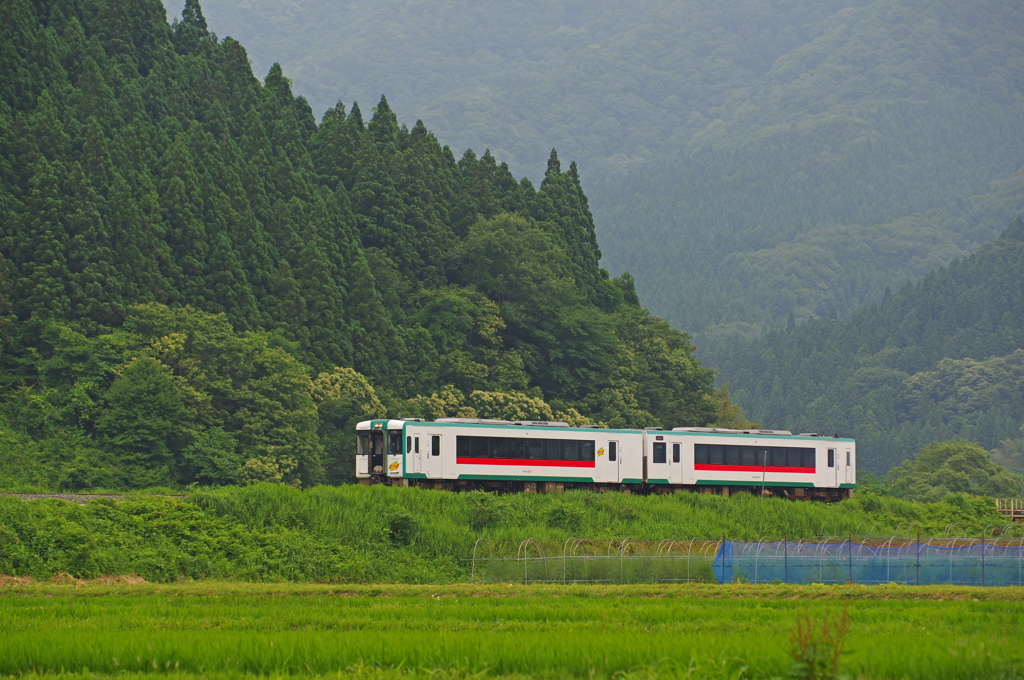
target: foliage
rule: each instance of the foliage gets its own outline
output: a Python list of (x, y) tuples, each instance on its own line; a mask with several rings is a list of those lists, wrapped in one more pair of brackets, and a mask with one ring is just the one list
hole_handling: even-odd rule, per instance
[(964, 493), (983, 496), (1020, 496), (1024, 491), (1024, 476), (1011, 473), (993, 461), (989, 453), (976, 444), (962, 440), (952, 440), (945, 442), (936, 442), (925, 447), (914, 456), (889, 472), (894, 481), (890, 491), (900, 497), (928, 502), (940, 500), (950, 493)]
[[(39, 442), (36, 483), (69, 490), (100, 486), (139, 488), (161, 484), (225, 484), (268, 480), (310, 484), (322, 481), (324, 452), (316, 431), (322, 424), (306, 367), (266, 334), (234, 332), (224, 315), (205, 314), (188, 307), (174, 309), (152, 303), (128, 308), (123, 328), (89, 338), (54, 320), (44, 326), (37, 349), (39, 382), (34, 392), (19, 390), (2, 406), (11, 420), (22, 419), (22, 431)], [(329, 391), (322, 388), (323, 420), (331, 419)], [(23, 473), (14, 478), (27, 481), (32, 477)]]
[(1022, 427), (1022, 437), (1019, 439), (1005, 439), (997, 448), (992, 451), (993, 460), (998, 464), (1017, 474), (1024, 474), (1024, 427)]
[(751, 422), (747, 419), (742, 408), (732, 402), (729, 390), (729, 386), (726, 382), (712, 395), (717, 405), (718, 416), (712, 426), (734, 429), (761, 429), (761, 424)]

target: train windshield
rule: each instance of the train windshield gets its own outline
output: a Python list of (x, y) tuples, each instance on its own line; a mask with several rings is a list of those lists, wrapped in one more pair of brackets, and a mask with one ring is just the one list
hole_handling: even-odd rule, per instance
[(402, 430), (390, 430), (388, 433), (388, 455), (401, 455), (402, 451)]

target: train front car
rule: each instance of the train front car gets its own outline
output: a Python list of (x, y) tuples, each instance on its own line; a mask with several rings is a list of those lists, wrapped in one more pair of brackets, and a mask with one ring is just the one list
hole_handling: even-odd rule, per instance
[(488, 489), (506, 491), (559, 491), (568, 488), (591, 488), (605, 490), (641, 489), (643, 482), (643, 440), (641, 431), (571, 427), (565, 422), (531, 421), (506, 421), (470, 418), (445, 418), (432, 422), (405, 420), (364, 421), (358, 425), (357, 477), (363, 483), (387, 483), (443, 489)]
[[(833, 500), (851, 497), (856, 484), (856, 456), (854, 439), (826, 438), (813, 433), (794, 435), (788, 431), (766, 430), (730, 430), (715, 428), (676, 428), (664, 435), (665, 449), (678, 450), (681, 463), (676, 473), (682, 478), (670, 481), (710, 493), (754, 492), (765, 495)], [(649, 477), (653, 478), (658, 471), (649, 468)], [(653, 450), (654, 458), (663, 457)]]
[(403, 431), (409, 421), (392, 419), (378, 419), (359, 422), (356, 427), (357, 442), (356, 463), (356, 478), (361, 484), (379, 483), (388, 480), (400, 479), (402, 474), (403, 444)]

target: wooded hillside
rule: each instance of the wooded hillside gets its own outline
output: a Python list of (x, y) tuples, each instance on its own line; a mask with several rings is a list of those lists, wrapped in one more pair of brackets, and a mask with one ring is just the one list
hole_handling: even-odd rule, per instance
[(710, 394), (712, 373), (695, 361), (689, 338), (641, 309), (630, 276), (613, 279), (601, 268), (593, 221), (575, 163), (564, 169), (552, 150), (539, 186), (516, 178), (490, 154), (454, 156), (423, 124), (401, 125), (384, 97), (365, 118), (356, 104), (332, 106), (319, 123), (276, 63), (262, 83), (253, 77), (243, 45), (211, 33), (197, 1), (189, 0), (181, 19), (169, 27), (158, 0), (5, 0), (0, 36), (0, 315), (0, 439), (4, 443), (0, 484), (27, 483), (68, 488), (277, 480), (302, 485), (347, 479), (352, 475), (351, 428), (355, 420), (387, 413), (594, 420), (616, 425), (698, 425), (714, 421), (728, 399)]

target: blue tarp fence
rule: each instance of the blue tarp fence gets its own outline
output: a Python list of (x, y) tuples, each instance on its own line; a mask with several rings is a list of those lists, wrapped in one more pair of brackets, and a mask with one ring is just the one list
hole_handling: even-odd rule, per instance
[(1016, 586), (1024, 585), (1024, 540), (992, 541), (961, 539), (946, 539), (864, 541), (842, 540), (810, 542), (806, 541), (722, 542), (713, 562), (714, 573), (719, 583), (744, 582), (754, 583), (829, 584), (855, 583), (870, 584)]

